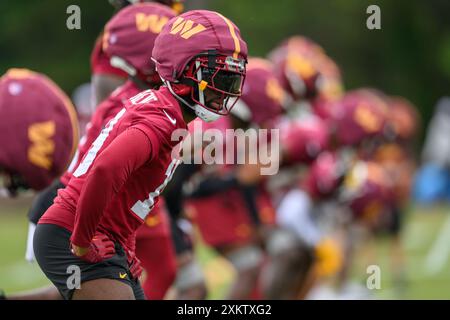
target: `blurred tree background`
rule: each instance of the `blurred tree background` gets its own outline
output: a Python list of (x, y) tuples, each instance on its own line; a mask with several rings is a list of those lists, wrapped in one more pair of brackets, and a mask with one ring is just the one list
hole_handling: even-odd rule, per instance
[[(432, 113), (434, 105), (439, 97), (450, 94), (450, 0), (395, 0), (264, 0), (186, 0), (187, 9), (207, 8), (219, 11), (236, 23), (249, 46), (250, 55), (264, 56), (276, 45), (289, 35), (299, 34), (307, 36), (322, 45), (330, 56), (334, 58), (342, 70), (347, 89), (364, 86), (376, 87), (390, 94), (405, 96), (418, 106), (426, 124)], [(0, 72), (4, 73), (9, 67), (26, 67), (47, 74), (70, 95), (73, 89), (90, 78), (89, 63), (90, 52), (97, 36), (114, 11), (107, 0), (0, 0)], [(81, 30), (68, 30), (66, 26), (67, 6), (75, 4), (81, 8)], [(370, 30), (366, 28), (367, 6), (375, 4), (381, 8), (381, 30)]]

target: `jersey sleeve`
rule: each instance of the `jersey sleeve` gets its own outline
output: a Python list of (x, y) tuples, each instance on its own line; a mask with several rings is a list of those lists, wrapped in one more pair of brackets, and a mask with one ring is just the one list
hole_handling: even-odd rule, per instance
[(68, 168), (61, 178), (61, 182), (65, 185), (68, 184), (72, 176), (73, 172), (78, 166), (81, 162), (85, 154), (86, 154), (97, 137), (101, 132), (103, 125), (107, 124), (110, 119), (113, 118), (118, 111), (118, 107), (115, 107), (114, 101), (110, 98), (100, 103), (92, 116), (88, 126), (87, 127), (85, 135), (81, 138), (79, 142), (77, 151), (72, 160)]
[(168, 121), (164, 114), (158, 110), (150, 111), (145, 118), (136, 119), (136, 121), (132, 126), (137, 129), (141, 130), (148, 138), (153, 144), (158, 145), (171, 146), (175, 144), (172, 140), (172, 134), (176, 127)]
[(118, 192), (128, 179), (132, 173), (146, 163), (153, 156), (158, 153), (158, 146), (141, 131), (131, 127), (118, 136), (98, 157), (95, 161), (90, 171), (80, 196), (76, 211), (75, 223), (71, 241), (74, 244), (81, 247), (88, 247), (96, 231), (97, 227), (106, 208), (110, 201)]

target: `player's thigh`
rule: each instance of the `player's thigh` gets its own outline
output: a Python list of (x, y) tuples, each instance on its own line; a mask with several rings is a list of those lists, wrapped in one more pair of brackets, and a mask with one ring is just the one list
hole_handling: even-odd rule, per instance
[(123, 282), (117, 280), (111, 279), (96, 279), (81, 283), (81, 290), (75, 290), (72, 297), (72, 300), (134, 300), (135, 298), (132, 288), (127, 284)]

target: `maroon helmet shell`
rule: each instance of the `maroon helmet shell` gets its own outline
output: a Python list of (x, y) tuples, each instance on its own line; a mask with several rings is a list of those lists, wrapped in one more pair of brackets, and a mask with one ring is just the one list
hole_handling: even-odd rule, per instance
[(235, 115), (243, 120), (254, 123), (260, 126), (268, 127), (283, 112), (286, 101), (286, 94), (273, 74), (273, 69), (271, 63), (267, 60), (259, 58), (249, 58), (246, 74), (246, 78), (241, 98), (231, 112)]
[(326, 99), (333, 99), (341, 94), (342, 90), (342, 83), (339, 69), (336, 64), (331, 58), (327, 56), (322, 48), (311, 40), (301, 36), (294, 36), (284, 41), (269, 54), (269, 58), (275, 65), (276, 76), (285, 90), (291, 95), (294, 100), (304, 99), (302, 98), (312, 99), (319, 97)]
[(0, 79), (0, 166), (9, 171), (20, 174), (31, 188), (39, 190), (47, 186), (65, 170), (72, 157), (78, 141), (78, 126), (75, 109), (67, 96), (46, 76), (24, 69), (11, 69)]
[(366, 139), (383, 136), (385, 131), (385, 127), (387, 123), (387, 106), (383, 99), (378, 96), (373, 90), (365, 89), (360, 89), (347, 92), (333, 107), (333, 119), (335, 127), (335, 131), (337, 142), (342, 145), (356, 145), (362, 142)]
[(296, 100), (309, 97), (316, 94), (316, 84), (319, 76), (319, 72), (313, 61), (313, 56), (317, 54), (323, 54), (323, 50), (309, 39), (303, 37), (295, 36), (286, 40), (269, 54), (269, 58), (275, 65), (276, 76), (285, 90)]
[(157, 70), (161, 77), (166, 80), (171, 82), (175, 82), (179, 79), (187, 64), (196, 56), (200, 54), (215, 50), (219, 55), (230, 56), (236, 59), (247, 59), (247, 45), (241, 37), (240, 32), (236, 25), (227, 18), (216, 12), (204, 10), (192, 10), (172, 19), (166, 24), (156, 40), (152, 55), (153, 58), (156, 62)]
[(406, 99), (402, 97), (388, 97), (389, 111), (389, 121), (392, 128), (397, 139), (403, 142), (409, 141), (411, 142), (417, 136), (420, 129), (420, 117), (416, 107), (410, 102)]
[(309, 169), (304, 180), (302, 182), (302, 188), (304, 188), (313, 199), (319, 199), (326, 198), (334, 194), (340, 185), (342, 173), (340, 171), (338, 157), (334, 152), (325, 151), (318, 156)]
[(116, 56), (121, 58), (136, 69), (142, 74), (147, 75), (155, 74), (155, 66), (151, 58), (151, 54), (154, 46), (155, 40), (165, 24), (177, 14), (167, 6), (156, 3), (143, 3), (126, 7), (117, 13), (106, 25), (103, 40), (103, 49), (110, 58)]
[(386, 172), (380, 164), (372, 161), (357, 161), (348, 172), (343, 184), (344, 191), (347, 196), (346, 201), (353, 214), (356, 219), (361, 219), (367, 221), (375, 221), (391, 205), (393, 195)]
[(283, 164), (304, 163), (311, 163), (319, 154), (327, 149), (329, 145), (329, 134), (326, 122), (315, 116), (312, 116), (307, 118), (289, 122), (287, 125), (280, 128), (280, 141), (283, 152)]

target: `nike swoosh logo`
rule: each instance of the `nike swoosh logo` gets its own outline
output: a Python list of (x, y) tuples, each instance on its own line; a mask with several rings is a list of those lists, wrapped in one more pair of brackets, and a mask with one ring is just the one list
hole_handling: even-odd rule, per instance
[(123, 273), (119, 273), (119, 277), (122, 279), (125, 279), (127, 275), (127, 273), (121, 274)]
[(171, 118), (166, 112), (164, 109), (163, 111), (169, 120), (173, 125), (176, 125), (176, 119)]

